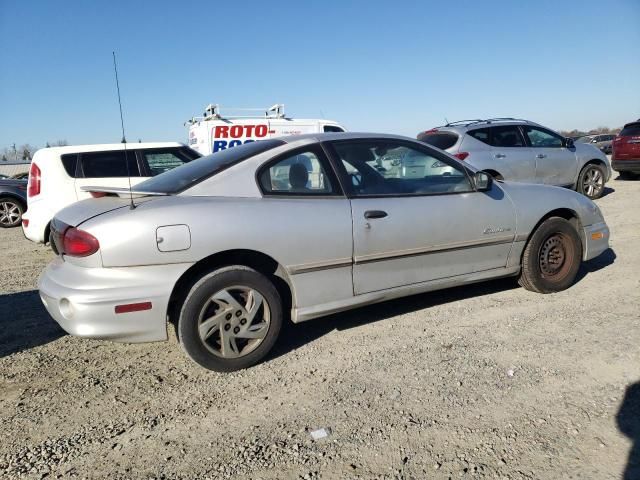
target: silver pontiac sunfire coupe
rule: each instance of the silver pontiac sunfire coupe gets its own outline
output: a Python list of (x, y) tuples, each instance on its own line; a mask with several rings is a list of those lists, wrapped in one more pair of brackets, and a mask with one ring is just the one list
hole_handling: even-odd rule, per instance
[(499, 277), (517, 276), (522, 287), (541, 293), (557, 292), (572, 285), (582, 260), (592, 259), (608, 248), (609, 230), (598, 207), (583, 195), (557, 187), (492, 181), (489, 176), (424, 143), (393, 135), (337, 133), (296, 136), (255, 142), (200, 158), (135, 186), (132, 193), (113, 188), (87, 187), (95, 197), (60, 210), (52, 223), (52, 246), (59, 256), (45, 269), (38, 287), (47, 310), (68, 333), (86, 337), (131, 342), (167, 340), (167, 322), (175, 324), (180, 342), (189, 356), (203, 367), (222, 372), (249, 367), (262, 359), (275, 344), (285, 315), (298, 322), (393, 298)]

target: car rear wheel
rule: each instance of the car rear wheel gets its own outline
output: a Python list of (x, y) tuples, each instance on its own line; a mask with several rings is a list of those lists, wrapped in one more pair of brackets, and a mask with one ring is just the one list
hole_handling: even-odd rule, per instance
[(594, 164), (589, 164), (583, 168), (580, 174), (578, 182), (578, 191), (591, 199), (596, 199), (601, 197), (604, 191), (605, 179), (605, 173), (602, 166)]
[(0, 198), (0, 227), (7, 228), (15, 227), (20, 225), (24, 208), (20, 202), (10, 197)]
[(232, 266), (217, 270), (205, 276), (194, 285), (184, 302), (178, 322), (178, 335), (182, 346), (190, 358), (205, 368), (221, 372), (227, 372), (250, 367), (264, 358), (274, 345), (282, 326), (282, 303), (279, 293), (271, 281), (255, 270), (242, 266)]
[(552, 293), (564, 290), (572, 285), (580, 267), (582, 255), (582, 244), (578, 233), (573, 225), (565, 219), (557, 217), (551, 217), (543, 222), (535, 231), (530, 238), (523, 254), (521, 274), (519, 280), (519, 284), (528, 290), (540, 293)]

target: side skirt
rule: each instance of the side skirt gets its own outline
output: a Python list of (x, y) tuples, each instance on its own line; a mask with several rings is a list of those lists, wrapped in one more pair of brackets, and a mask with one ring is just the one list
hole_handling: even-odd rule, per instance
[(354, 308), (377, 303), (397, 298), (469, 284), (493, 279), (514, 276), (520, 272), (520, 265), (510, 267), (500, 268), (450, 277), (384, 290), (366, 293), (343, 300), (301, 308), (292, 308), (291, 317), (294, 324)]

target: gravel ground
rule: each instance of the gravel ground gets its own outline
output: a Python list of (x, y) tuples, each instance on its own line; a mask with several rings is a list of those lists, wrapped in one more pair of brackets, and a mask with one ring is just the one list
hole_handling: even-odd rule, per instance
[[(174, 338), (164, 343), (129, 345), (79, 339), (64, 334), (45, 312), (35, 291), (37, 276), (52, 256), (49, 250), (26, 241), (19, 229), (0, 231), (0, 247), (4, 259), (0, 268), (0, 477), (77, 478), (451, 478), (620, 478), (630, 459), (640, 463), (640, 270), (640, 182), (615, 180), (599, 203), (612, 230), (611, 250), (583, 266), (577, 284), (565, 292), (544, 296), (526, 291), (508, 279), (402, 299), (287, 328), (273, 355), (265, 363), (235, 374), (217, 374), (201, 369), (185, 358)], [(322, 427), (330, 429), (329, 437), (314, 442), (309, 432)]]

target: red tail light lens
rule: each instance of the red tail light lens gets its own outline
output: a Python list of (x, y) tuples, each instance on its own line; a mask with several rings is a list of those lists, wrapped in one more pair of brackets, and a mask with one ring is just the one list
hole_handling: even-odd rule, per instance
[(101, 198), (106, 196), (107, 194), (104, 192), (97, 192), (91, 191), (90, 193), (93, 199), (94, 198)]
[(94, 236), (82, 230), (72, 227), (68, 227), (64, 233), (63, 240), (63, 254), (76, 257), (83, 257), (91, 255), (95, 253), (99, 250), (99, 242)]
[(469, 153), (467, 152), (460, 152), (453, 155), (460, 160), (464, 161), (469, 155)]
[(30, 168), (28, 182), (28, 189), (27, 193), (28, 197), (33, 197), (39, 195), (41, 190), (41, 171), (36, 163), (32, 163)]

